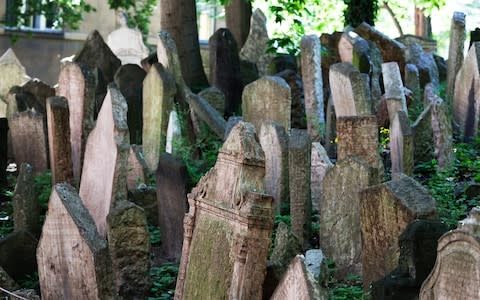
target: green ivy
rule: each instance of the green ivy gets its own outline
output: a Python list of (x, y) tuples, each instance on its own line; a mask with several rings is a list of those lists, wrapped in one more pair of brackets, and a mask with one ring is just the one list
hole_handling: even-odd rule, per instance
[(152, 267), (150, 271), (150, 276), (152, 280), (152, 286), (150, 292), (151, 295), (146, 299), (151, 300), (162, 300), (173, 299), (178, 271), (178, 265), (171, 263), (167, 263), (159, 267)]

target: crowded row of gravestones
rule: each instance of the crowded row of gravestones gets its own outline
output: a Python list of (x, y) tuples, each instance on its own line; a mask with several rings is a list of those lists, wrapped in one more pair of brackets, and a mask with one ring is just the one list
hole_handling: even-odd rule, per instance
[[(211, 87), (196, 94), (184, 82), (174, 40), (165, 31), (159, 34), (157, 52), (143, 59), (142, 48), (126, 39), (108, 39), (116, 45), (105, 43), (98, 32), (92, 32), (72, 61), (63, 61), (56, 89), (29, 77), (11, 49), (0, 58), (2, 165), (10, 158), (19, 167), (13, 199), (14, 232), (0, 240), (0, 286), (3, 292), (18, 290), (17, 281), (38, 269), (41, 296), (45, 299), (145, 299), (151, 284), (148, 272), (152, 262), (147, 223), (159, 226), (162, 240), (157, 255), (166, 260), (180, 262), (174, 299), (327, 299), (325, 257), (334, 261), (338, 280), (351, 274), (363, 276), (364, 290), (375, 299), (480, 299), (480, 209), (474, 209), (457, 229), (447, 232), (447, 226), (439, 221), (436, 203), (426, 189), (411, 177), (414, 165), (436, 159), (439, 171), (448, 167), (452, 160), (453, 136), (468, 143), (476, 136), (478, 128), (480, 42), (472, 42), (464, 58), (465, 14), (453, 13), (448, 63), (431, 52), (432, 43), (409, 35), (395, 41), (365, 23), (349, 32), (303, 36), (299, 69), (292, 60), (265, 54), (268, 38), (263, 13), (257, 10), (252, 16), (250, 36), (239, 52), (226, 28), (214, 33), (209, 42)], [(200, 133), (202, 126), (224, 141), (214, 166), (190, 190), (186, 165), (177, 155), (181, 127), (190, 137)], [(52, 189), (43, 226), (39, 225), (39, 206), (33, 186), (34, 176), (48, 169), (52, 170)], [(272, 244), (273, 216), (288, 206), (292, 225), (279, 224)], [(379, 127), (389, 128), (389, 151), (379, 152)], [(312, 211), (319, 211), (318, 245), (312, 245)], [(441, 82), (447, 81), (445, 100), (436, 95)], [(191, 114), (177, 114), (174, 107), (189, 108)], [(16, 291), (17, 296), (32, 297), (32, 291)], [(224, 118), (241, 109), (242, 117)], [(127, 28), (111, 34), (134, 34)], [(156, 187), (146, 185), (152, 176), (156, 178)], [(328, 51), (321, 57), (321, 46)]]

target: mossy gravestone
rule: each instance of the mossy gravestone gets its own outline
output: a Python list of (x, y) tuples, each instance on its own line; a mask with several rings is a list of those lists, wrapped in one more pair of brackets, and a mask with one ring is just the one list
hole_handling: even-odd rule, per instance
[(261, 299), (267, 261), (267, 257), (271, 242), (270, 237), (273, 226), (273, 216), (272, 197), (264, 194), (263, 179), (265, 174), (264, 165), (264, 154), (257, 140), (254, 127), (250, 123), (240, 122), (234, 127), (220, 151), (216, 165), (201, 180), (188, 196), (190, 209), (184, 220), (184, 238), (181, 262), (176, 286), (175, 299)]

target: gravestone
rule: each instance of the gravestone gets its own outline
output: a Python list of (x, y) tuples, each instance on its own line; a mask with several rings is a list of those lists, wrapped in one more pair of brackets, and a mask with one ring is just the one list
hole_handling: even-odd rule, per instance
[(162, 235), (162, 241), (160, 248), (163, 256), (169, 259), (177, 261), (181, 258), (182, 253), (183, 231), (183, 220), (185, 215), (188, 210), (187, 195), (189, 179), (185, 163), (179, 158), (175, 157), (168, 153), (164, 153), (159, 157), (158, 167), (156, 172), (157, 192), (158, 214), (158, 222), (160, 231)]
[(52, 184), (64, 182), (73, 182), (73, 172), (72, 155), (70, 138), (69, 108), (67, 99), (63, 97), (50, 97), (47, 101), (47, 122), (50, 162), (50, 167), (52, 174)]
[(320, 204), (322, 197), (322, 183), (325, 176), (329, 169), (333, 168), (333, 165), (328, 156), (326, 151), (323, 147), (319, 142), (313, 142), (311, 150), (311, 192), (312, 206), (312, 210), (320, 211)]
[(452, 17), (450, 29), (450, 37), (448, 58), (447, 65), (447, 77), (446, 98), (448, 103), (453, 103), (453, 99), (454, 95), (455, 87), (456, 76), (463, 63), (464, 59), (464, 46), (466, 38), (466, 15), (462, 12), (454, 12)]
[(165, 150), (167, 129), (168, 125), (169, 114), (173, 107), (173, 98), (176, 92), (175, 83), (174, 78), (165, 70), (161, 64), (154, 64), (145, 78), (143, 85), (143, 147), (145, 160), (151, 171), (156, 170), (160, 153)]
[(343, 32), (334, 32), (331, 34), (323, 33), (320, 37), (321, 46), (324, 49), (321, 62), (322, 68), (322, 73), (325, 76), (322, 76), (323, 82), (323, 87), (324, 103), (328, 103), (330, 92), (329, 76), (328, 76), (331, 65), (341, 62), (340, 57), (338, 51), (338, 44)]
[(281, 208), (289, 203), (289, 170), (288, 166), (289, 160), (288, 155), (288, 135), (287, 135), (284, 127), (274, 121), (267, 121), (262, 123), (258, 137), (259, 137), (259, 141), (265, 154), (265, 177), (264, 181), (266, 194), (273, 195), (275, 211), (277, 214), (281, 212)]
[(362, 240), (362, 260), (364, 289), (367, 289), (371, 282), (382, 278), (396, 268), (400, 251), (398, 244), (399, 237), (409, 224), (417, 219), (434, 220), (438, 219), (435, 201), (424, 187), (413, 179), (403, 174), (398, 174), (393, 180), (376, 186), (366, 188), (360, 192), (360, 224)]
[(471, 210), (468, 217), (462, 221), (460, 221), (457, 229), (448, 232), (441, 237), (438, 242), (437, 253), (437, 257), (434, 268), (422, 285), (420, 293), (420, 299), (425, 300), (442, 298), (445, 299), (478, 299), (480, 296), (480, 287), (478, 283), (480, 280), (480, 239), (479, 235), (480, 213), (480, 207), (476, 206)]
[(180, 146), (179, 145), (179, 141), (181, 138), (181, 131), (180, 122), (178, 118), (177, 112), (174, 110), (172, 110), (169, 115), (166, 138), (166, 146), (165, 151), (168, 153), (173, 154), (178, 152), (178, 149), (175, 149)]
[(37, 264), (35, 258), (38, 241), (38, 238), (26, 231), (16, 231), (5, 236), (0, 239), (0, 267), (6, 271), (12, 279), (18, 282), (28, 278), (27, 274), (32, 274), (37, 271)]
[(349, 157), (343, 160), (339, 160), (336, 165), (327, 172), (322, 183), (322, 199), (320, 205), (320, 225), (319, 237), (320, 247), (326, 256), (334, 260), (337, 271), (336, 274), (337, 278), (344, 278), (350, 273), (358, 275), (362, 275), (362, 264), (361, 260), (362, 248), (360, 225), (360, 190), (379, 183), (380, 181), (378, 169), (374, 169), (370, 165), (355, 157)]
[(226, 28), (220, 28), (209, 38), (210, 68), (210, 85), (218, 88), (225, 94), (225, 105), (224, 110), (221, 111), (222, 115), (230, 116), (238, 112), (241, 107), (241, 97), (243, 88), (242, 81), (240, 74), (240, 61), (238, 53), (237, 44), (230, 30)]
[(142, 145), (143, 112), (143, 81), (145, 78), (147, 73), (137, 65), (131, 64), (127, 64), (120, 67), (115, 74), (114, 79), (115, 83), (125, 98), (128, 106), (127, 119), (130, 135), (130, 144)]
[(238, 117), (232, 116), (233, 117), (229, 117), (228, 121), (226, 123), (225, 133), (223, 138), (224, 142), (228, 137), (231, 131), (239, 122), (243, 121), (243, 119), (242, 117)]
[(473, 43), (476, 42), (480, 42), (480, 28), (476, 27), (475, 30), (471, 31), (470, 32), (470, 36), (469, 49)]
[(57, 90), (57, 96), (62, 96), (66, 98), (68, 102), (70, 131), (70, 136), (71, 150), (73, 169), (73, 176), (76, 186), (78, 186), (81, 178), (85, 146), (87, 138), (94, 126), (95, 90), (95, 78), (93, 73), (85, 65), (74, 63), (67, 63), (62, 66), (60, 71)]
[(254, 127), (250, 123), (240, 122), (235, 126), (220, 150), (216, 164), (200, 181), (188, 196), (190, 209), (184, 220), (184, 238), (181, 261), (176, 286), (175, 299), (219, 299), (223, 298), (240, 299), (261, 299), (262, 289), (267, 261), (267, 257), (271, 242), (270, 237), (273, 226), (273, 209), (271, 196), (263, 194), (264, 154), (257, 140)]
[(143, 41), (142, 33), (137, 29), (132, 29), (127, 26), (127, 19), (125, 13), (119, 11), (117, 14), (117, 21), (120, 25), (120, 27), (109, 34), (107, 38), (107, 44), (111, 50), (120, 60), (123, 65), (128, 64), (135, 64), (141, 66), (141, 60), (148, 56), (149, 52)]
[(8, 122), (6, 118), (0, 118), (0, 188), (6, 187), (7, 181), (6, 174), (7, 176), (6, 171), (8, 159), (8, 143), (7, 139), (8, 135)]
[(6, 115), (7, 119), (11, 119), (14, 115), (20, 112), (24, 112), (29, 110), (33, 110), (38, 113), (44, 116), (46, 115), (45, 108), (40, 105), (32, 94), (23, 92), (21, 87), (17, 86), (13, 86), (10, 90), (6, 97), (7, 107)]
[(404, 111), (397, 111), (396, 115), (391, 124), (389, 139), (390, 137), (390, 145), (391, 169), (392, 175), (402, 173), (410, 176), (413, 174), (414, 160), (414, 136), (407, 116)]
[(223, 92), (219, 89), (215, 87), (210, 87), (201, 91), (198, 95), (206, 100), (213, 107), (222, 115), (225, 107), (225, 96)]
[(127, 185), (127, 189), (129, 190), (137, 188), (141, 184), (147, 183), (148, 179), (148, 168), (145, 161), (143, 156), (143, 152), (140, 145), (131, 145), (128, 158), (128, 164)]
[(409, 105), (415, 105), (416, 103), (420, 103), (422, 100), (420, 85), (420, 80), (418, 68), (413, 64), (406, 64), (404, 74), (405, 72), (405, 88), (406, 88), (412, 92), (411, 96), (409, 97), (412, 99), (412, 103)]
[(258, 132), (263, 121), (275, 121), (284, 127), (287, 132), (290, 132), (291, 116), (291, 91), (289, 86), (282, 78), (275, 76), (265, 76), (247, 85), (244, 89), (242, 100), (242, 105), (243, 119), (247, 122), (251, 122)]
[(382, 95), (382, 89), (380, 81), (382, 74), (381, 66), (383, 63), (383, 58), (379, 49), (373, 41), (367, 41), (369, 46), (369, 55), (368, 55), (370, 63), (370, 73), (369, 71), (370, 79), (370, 84), (371, 94), (373, 105), (374, 112), (376, 111)]
[[(31, 79), (25, 83), (20, 86), (15, 86), (10, 89), (9, 94), (15, 94), (16, 99), (18, 111), (23, 111), (29, 108), (35, 108), (36, 111), (42, 113), (45, 117), (46, 107), (46, 100), (48, 97), (55, 96), (55, 89), (49, 85), (43, 82), (38, 79)], [(20, 107), (25, 105), (26, 107)]]
[(321, 47), (319, 37), (316, 35), (306, 35), (302, 37), (301, 44), (301, 61), (302, 77), (304, 88), (305, 108), (307, 123), (307, 127), (312, 140), (315, 141), (320, 141), (324, 139), (325, 121), (323, 90), (323, 84), (321, 64)]
[(130, 146), (127, 122), (127, 106), (126, 101), (114, 84), (110, 84), (108, 90), (107, 95), (98, 116), (95, 128), (93, 129), (88, 138), (85, 152), (85, 156), (79, 193), (82, 200), (96, 224), (100, 236), (105, 237), (106, 217), (117, 200), (123, 200), (127, 199), (127, 164)]
[(291, 128), (306, 129), (307, 125), (304, 94), (304, 90), (302, 78), (297, 72), (290, 69), (286, 69), (274, 75), (283, 78), (290, 88), (291, 94), (291, 119), (290, 126)]
[(0, 98), (5, 99), (11, 87), (17, 85), (21, 85), (29, 80), (30, 78), (26, 73), (26, 71), (24, 67), (18, 59), (13, 51), (10, 47), (0, 58), (0, 74), (4, 74), (0, 78)]
[(31, 164), (34, 174), (40, 174), (48, 169), (48, 156), (47, 135), (44, 120), (44, 116), (32, 110), (27, 110), (16, 114), (9, 119), (9, 124), (12, 141), (13, 154), (15, 158), (15, 162), (19, 165), (24, 162)]
[(37, 251), (38, 274), (42, 299), (110, 299), (114, 297), (113, 290), (113, 281), (111, 269), (111, 263), (108, 251), (106, 240), (99, 235), (94, 222), (87, 209), (83, 204), (76, 190), (68, 184), (57, 184), (53, 187), (49, 202), (49, 206)]
[(149, 275), (150, 265), (150, 245), (149, 236), (145, 214), (142, 208), (128, 201), (120, 201), (116, 205), (110, 212), (107, 217), (107, 230), (108, 249), (112, 262), (112, 269), (115, 283), (116, 295), (128, 299), (143, 299), (148, 295), (151, 284)]
[(413, 135), (414, 161), (416, 165), (423, 162), (431, 162), (432, 159), (434, 159), (434, 146), (432, 124), (432, 108), (433, 104), (429, 104), (418, 117), (411, 127)]
[(386, 99), (389, 118), (391, 124), (394, 118), (397, 111), (403, 111), (407, 114), (407, 108), (405, 94), (401, 76), (398, 64), (395, 62), (391, 62), (382, 64), (383, 79), (385, 90), (384, 98)]
[(41, 231), (40, 218), (40, 208), (35, 190), (34, 181), (34, 176), (32, 168), (28, 163), (22, 163), (19, 169), (19, 172), (12, 200), (13, 204), (13, 210), (14, 230), (15, 232), (22, 231), (28, 232), (35, 236), (39, 236)]
[(329, 78), (331, 92), (337, 118), (343, 116), (351, 116), (370, 115), (372, 112), (372, 105), (369, 84), (369, 78), (367, 74), (362, 73), (350, 63), (339, 63), (333, 65), (330, 67)]
[(292, 232), (298, 239), (300, 243), (304, 248), (308, 248), (309, 243), (309, 239), (311, 235), (311, 215), (312, 211), (311, 192), (311, 141), (308, 131), (299, 129), (292, 129), (290, 135), (288, 144), (289, 156), (288, 168), (289, 172), (290, 207), (290, 211), (292, 226)]
[(338, 48), (340, 57), (342, 62), (352, 63), (359, 71), (363, 73), (370, 74), (371, 65), (369, 55), (370, 57), (370, 51), (368, 42), (361, 37), (353, 31), (349, 31), (343, 33), (339, 41)]
[(325, 148), (329, 157), (334, 158), (336, 157), (336, 114), (335, 109), (331, 95), (329, 96), (326, 111), (326, 131), (325, 144)]
[(432, 83), (435, 87), (439, 85), (439, 74), (437, 66), (435, 61), (433, 57), (433, 53), (429, 52), (425, 52), (420, 45), (416, 43), (413, 43), (409, 45), (408, 44), (406, 52), (407, 62), (411, 63), (416, 65), (418, 69), (420, 78), (420, 86), (423, 87), (428, 83)]
[(477, 135), (478, 129), (478, 123), (480, 111), (478, 110), (480, 95), (480, 42), (475, 42), (470, 48), (463, 64), (459, 70), (456, 77), (455, 85), (453, 109), (454, 121), (456, 124), (456, 129), (461, 140), (468, 142)]
[(156, 187), (149, 186), (145, 185), (139, 185), (138, 188), (133, 189), (129, 190), (128, 195), (128, 200), (143, 208), (147, 219), (148, 224), (151, 224), (158, 227), (158, 203), (157, 198)]

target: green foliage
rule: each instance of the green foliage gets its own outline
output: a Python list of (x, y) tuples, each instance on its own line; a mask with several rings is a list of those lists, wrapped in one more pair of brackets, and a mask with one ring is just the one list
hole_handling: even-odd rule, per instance
[(349, 25), (353, 27), (357, 26), (363, 22), (365, 22), (373, 26), (375, 21), (378, 9), (378, 0), (343, 0), (347, 7), (344, 12), (345, 25)]
[(52, 171), (48, 170), (47, 171), (34, 177), (34, 182), (35, 194), (37, 195), (37, 199), (39, 203), (42, 210), (43, 214), (47, 211), (48, 208), (48, 204), (52, 188), (52, 177), (51, 172)]
[(40, 292), (40, 288), (39, 281), (38, 272), (34, 272), (33, 274), (29, 274), (25, 276), (26, 277), (22, 279), (18, 282), (20, 286), (24, 289), (32, 289), (37, 291), (37, 293)]
[(167, 263), (159, 267), (152, 267), (150, 271), (150, 276), (152, 280), (151, 295), (146, 299), (151, 300), (162, 300), (173, 299), (174, 293), (175, 291), (176, 279), (178, 272), (178, 264)]
[(153, 246), (159, 246), (161, 242), (161, 235), (160, 230), (158, 227), (151, 224), (148, 224), (148, 228), (150, 244)]
[[(12, 201), (10, 200), (5, 202), (0, 202), (0, 239), (6, 236), (12, 232), (14, 227), (12, 215), (13, 215), (13, 210)], [(10, 198), (11, 200), (12, 195), (12, 193), (8, 191), (4, 191), (4, 194)]]
[(157, 4), (157, 0), (143, 0), (139, 1), (133, 0), (108, 0), (109, 5), (111, 9), (122, 10), (126, 14), (128, 22), (128, 26), (132, 28), (137, 28), (141, 31), (145, 39), (148, 34), (149, 30), (150, 19)]
[(362, 278), (357, 275), (349, 274), (345, 280), (338, 280), (335, 276), (336, 269), (335, 267), (335, 263), (332, 259), (328, 259), (327, 262), (328, 277), (328, 281), (329, 299), (334, 300), (362, 300), (366, 298), (363, 291), (362, 286)]

